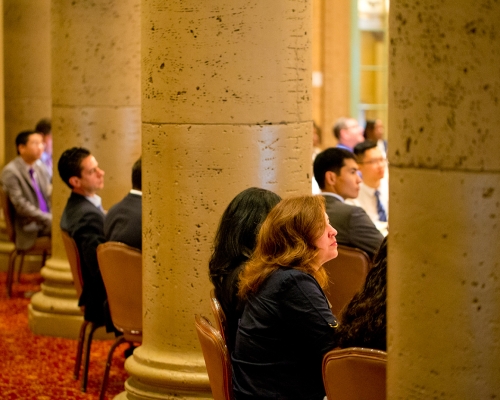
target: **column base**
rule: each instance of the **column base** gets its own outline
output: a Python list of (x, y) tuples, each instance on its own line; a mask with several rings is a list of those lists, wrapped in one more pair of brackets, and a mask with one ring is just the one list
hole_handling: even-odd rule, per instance
[(182, 399), (189, 400), (212, 399), (210, 386), (203, 358), (199, 359), (198, 354), (189, 355), (185, 354), (174, 355), (170, 354), (160, 361), (143, 357), (149, 352), (141, 346), (135, 350), (133, 355), (126, 360), (125, 367), (127, 371), (131, 376), (125, 383), (126, 392), (122, 392), (115, 398), (125, 400), (159, 400)]

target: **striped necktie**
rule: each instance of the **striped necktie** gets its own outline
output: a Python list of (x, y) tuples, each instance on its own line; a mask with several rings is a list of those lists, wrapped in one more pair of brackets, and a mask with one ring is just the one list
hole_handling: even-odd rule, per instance
[(377, 201), (377, 211), (379, 218), (380, 221), (383, 222), (387, 222), (387, 217), (385, 209), (383, 205), (380, 200), (380, 193), (377, 189), (375, 192), (375, 196)]
[(33, 168), (29, 168), (29, 173), (31, 178), (31, 182), (35, 191), (38, 201), (39, 209), (44, 212), (49, 212), (49, 209), (46, 201), (44, 197), (36, 180), (34, 173), (35, 172)]

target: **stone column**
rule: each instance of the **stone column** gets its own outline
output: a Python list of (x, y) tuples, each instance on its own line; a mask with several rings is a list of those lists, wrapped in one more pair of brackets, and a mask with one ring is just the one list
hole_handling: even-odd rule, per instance
[(350, 31), (351, 27), (351, 0), (323, 0), (323, 33), (322, 37), (323, 51), (323, 85), (322, 92), (323, 100), (321, 104), (323, 140), (322, 144), (323, 148), (335, 146), (337, 142), (333, 135), (332, 127), (335, 121), (342, 116), (350, 116), (350, 83), (351, 57), (350, 53), (351, 41)]
[(189, 1), (143, 1), (142, 46), (143, 64), (142, 115), (143, 121), (144, 225), (144, 327), (143, 343), (126, 362), (127, 371), (131, 374), (121, 398), (135, 399), (210, 398), (210, 388), (194, 325), (194, 314), (210, 315), (209, 299), (208, 260), (213, 237), (222, 212), (234, 196), (247, 187), (258, 186), (273, 190), (283, 196), (310, 193), (311, 155), (311, 16), (309, 3), (290, 0), (277, 0), (273, 2), (220, 0), (205, 2)]
[[(4, 74), (5, 63), (3, 58), (0, 58), (0, 164), (2, 167), (5, 163), (5, 99), (4, 95), (5, 93), (5, 85), (4, 80), (5, 72)], [(3, 19), (0, 19), (0, 54), (4, 54), (4, 23)], [(4, 9), (4, 0), (0, 0), (0, 9)]]
[(4, 46), (5, 110), (5, 163), (16, 157), (15, 138), (20, 131), (28, 129), (34, 129), (38, 119), (51, 116), (51, 82), (50, 49), (50, 0), (3, 0)]
[[(53, 115), (54, 161), (55, 166), (63, 151), (74, 146), (83, 146), (92, 151), (105, 173), (105, 188), (100, 192), (105, 210), (123, 198), (131, 188), (131, 167), (141, 152), (140, 93), (140, 0), (90, 1), (69, 2), (64, 0), (52, 1), (53, 45), (52, 61), (53, 69)], [(61, 327), (68, 327), (68, 336), (75, 336), (81, 320), (74, 293), (70, 271), (60, 233), (60, 218), (70, 192), (60, 178), (55, 167), (53, 183), (53, 255), (42, 272), (45, 280), (42, 291), (33, 297), (30, 312), (32, 330), (38, 333), (60, 335)], [(49, 323), (55, 318), (66, 320), (67, 324), (54, 325)], [(73, 323), (76, 314), (79, 321)]]
[(388, 399), (492, 399), (500, 396), (500, 184), (500, 134), (500, 62), (499, 29), (500, 3), (493, 2), (393, 0), (390, 9), (390, 76), (389, 125), (391, 133), (389, 146), (391, 167), (390, 178), (391, 225), (389, 237), (388, 312)]

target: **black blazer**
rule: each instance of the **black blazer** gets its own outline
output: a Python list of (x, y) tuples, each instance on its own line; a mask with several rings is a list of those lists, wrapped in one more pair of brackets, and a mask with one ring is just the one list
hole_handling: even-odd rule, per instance
[(142, 196), (137, 194), (130, 193), (118, 203), (111, 207), (105, 217), (104, 224), (104, 232), (106, 241), (116, 241), (124, 243), (132, 247), (142, 250)]
[(107, 323), (107, 317), (105, 312), (104, 303), (107, 297), (104, 285), (98, 264), (96, 250), (98, 245), (105, 242), (104, 231), (103, 233), (104, 213), (83, 196), (72, 192), (61, 217), (60, 227), (70, 235), (75, 241), (77, 245), (80, 257), (83, 282), (83, 288), (79, 303), (80, 306), (85, 306), (85, 320), (97, 323)]
[(326, 205), (326, 212), (329, 217), (330, 223), (338, 232), (336, 238), (338, 243), (344, 245), (361, 249), (368, 253), (371, 258), (381, 245), (384, 236), (381, 234), (363, 209), (359, 207), (346, 204), (340, 200), (333, 196), (325, 195)]

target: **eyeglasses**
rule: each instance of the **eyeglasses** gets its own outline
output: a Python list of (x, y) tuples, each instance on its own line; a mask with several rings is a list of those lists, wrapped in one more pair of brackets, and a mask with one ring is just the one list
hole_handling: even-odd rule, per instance
[(386, 165), (388, 164), (388, 160), (385, 158), (376, 158), (378, 159), (373, 159), (362, 162), (358, 162), (358, 164), (362, 164), (375, 165), (375, 164)]

